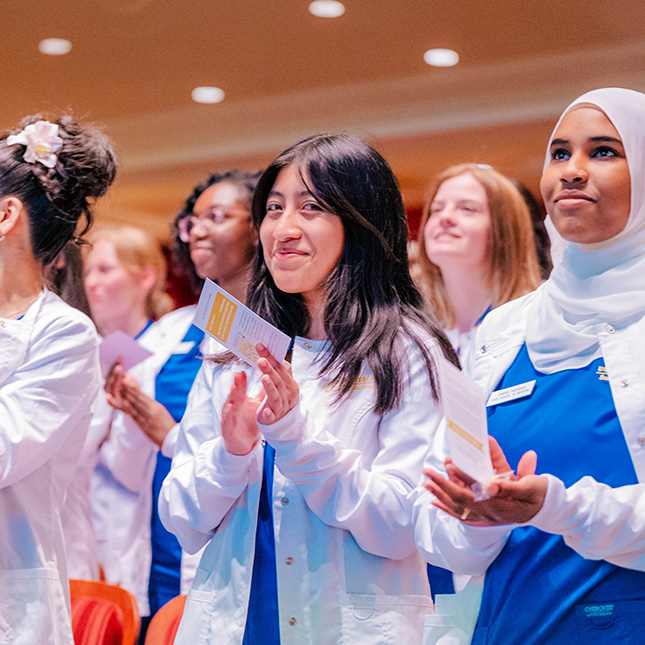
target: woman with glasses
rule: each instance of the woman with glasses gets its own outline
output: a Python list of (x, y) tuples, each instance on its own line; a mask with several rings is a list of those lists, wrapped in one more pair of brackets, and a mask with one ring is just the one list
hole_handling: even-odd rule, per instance
[[(140, 497), (141, 517), (151, 517), (150, 522), (138, 522), (136, 545), (131, 554), (137, 570), (137, 581), (133, 580), (144, 618), (142, 639), (150, 617), (169, 600), (181, 592), (186, 592), (194, 571), (190, 559), (183, 557), (178, 541), (159, 523), (157, 501), (161, 485), (169, 470), (174, 450), (177, 424), (182, 418), (191, 386), (201, 364), (203, 332), (192, 324), (195, 305), (168, 313), (151, 330), (156, 351), (145, 379), (140, 383), (117, 365), (107, 378), (108, 401), (134, 422), (128, 432), (122, 432), (112, 439), (127, 455)], [(181, 270), (191, 276), (196, 288), (208, 277), (244, 303), (256, 242), (250, 218), (251, 198), (259, 175), (234, 170), (221, 174), (214, 174), (195, 187), (173, 224), (174, 253)]]

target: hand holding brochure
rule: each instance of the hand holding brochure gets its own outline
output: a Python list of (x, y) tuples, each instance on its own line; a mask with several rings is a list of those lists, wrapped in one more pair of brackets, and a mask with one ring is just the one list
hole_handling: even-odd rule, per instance
[(217, 340), (237, 356), (254, 367), (259, 357), (254, 347), (261, 342), (279, 363), (283, 361), (292, 339), (256, 314), (213, 282), (207, 278), (204, 284), (197, 308), (194, 323), (197, 327)]
[(477, 482), (473, 487), (476, 497), (484, 500), (487, 496), (484, 491), (494, 474), (489, 448), (484, 394), (480, 388), (466, 377), (460, 370), (442, 357), (439, 362), (441, 393), (446, 423), (446, 435), (449, 453), (455, 466)]

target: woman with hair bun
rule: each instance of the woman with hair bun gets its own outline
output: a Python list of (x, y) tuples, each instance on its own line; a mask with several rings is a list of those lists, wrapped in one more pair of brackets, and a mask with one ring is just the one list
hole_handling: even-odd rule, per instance
[(79, 124), (67, 115), (52, 122), (29, 116), (13, 134), (0, 136), (0, 640), (13, 643), (72, 644), (69, 590), (60, 511), (68, 484), (81, 454), (99, 384), (96, 333), (90, 319), (44, 288), (44, 270), (76, 234), (86, 232), (92, 222), (92, 202), (105, 193), (115, 177), (116, 161), (110, 141), (94, 127)]

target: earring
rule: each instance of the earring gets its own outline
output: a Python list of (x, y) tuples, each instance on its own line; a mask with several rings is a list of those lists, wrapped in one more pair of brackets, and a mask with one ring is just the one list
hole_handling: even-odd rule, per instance
[(0, 242), (1, 242), (5, 239), (5, 235), (1, 235), (3, 236), (0, 236)]

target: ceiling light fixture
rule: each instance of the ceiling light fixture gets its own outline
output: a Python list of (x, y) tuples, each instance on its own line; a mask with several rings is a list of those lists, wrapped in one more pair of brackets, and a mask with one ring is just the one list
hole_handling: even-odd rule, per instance
[(192, 99), (196, 102), (204, 104), (215, 104), (220, 102), (224, 99), (225, 95), (224, 91), (220, 88), (211, 86), (199, 86), (192, 90)]
[(424, 59), (427, 64), (436, 67), (450, 67), (456, 65), (459, 61), (459, 56), (457, 52), (450, 49), (437, 48), (435, 49), (431, 49), (425, 52)]
[(68, 40), (60, 38), (46, 38), (48, 39), (41, 40), (38, 45), (38, 49), (42, 54), (54, 56), (60, 55), (64, 55), (70, 52), (73, 44)]
[(315, 16), (325, 18), (335, 18), (345, 14), (345, 6), (336, 0), (315, 0), (309, 4), (309, 12)]

